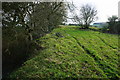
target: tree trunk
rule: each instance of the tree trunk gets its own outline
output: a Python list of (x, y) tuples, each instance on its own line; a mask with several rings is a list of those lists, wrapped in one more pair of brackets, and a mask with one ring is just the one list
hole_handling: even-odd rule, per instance
[(89, 25), (87, 23), (83, 26), (86, 26), (83, 28), (88, 29), (89, 27)]

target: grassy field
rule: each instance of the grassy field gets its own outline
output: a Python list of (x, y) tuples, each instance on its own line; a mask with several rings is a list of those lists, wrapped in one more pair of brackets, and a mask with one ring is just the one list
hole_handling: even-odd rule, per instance
[(86, 30), (79, 30), (78, 27), (72, 26), (63, 26), (63, 27), (55, 29), (50, 33), (43, 37), (37, 40), (40, 45), (45, 48), (41, 51), (39, 51), (37, 55), (34, 57), (25, 62), (24, 65), (17, 70), (13, 72), (10, 76), (10, 78), (22, 79), (31, 78), (56, 78), (69, 78), (67, 77), (76, 78), (113, 78), (120, 77), (120, 72), (118, 68), (118, 54), (119, 56), (118, 49), (118, 36), (116, 35), (101, 33), (96, 31)]

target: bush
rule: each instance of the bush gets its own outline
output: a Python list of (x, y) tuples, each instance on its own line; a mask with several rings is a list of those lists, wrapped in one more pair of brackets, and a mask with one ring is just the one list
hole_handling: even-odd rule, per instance
[(108, 26), (103, 26), (105, 27), (101, 28), (101, 31), (104, 32), (108, 32)]
[(120, 21), (116, 23), (114, 27), (114, 32), (118, 34), (120, 34)]
[(7, 29), (3, 29), (3, 34), (2, 45), (3, 43), (2, 50), (2, 60), (3, 66), (2, 64), (3, 68), (3, 77), (10, 72), (22, 64), (27, 58), (30, 54), (31, 53), (33, 53), (33, 51), (32, 47), (29, 46), (33, 43), (31, 41), (27, 40), (27, 35), (25, 35), (24, 31), (20, 31), (19, 33), (19, 31), (15, 32), (15, 31), (9, 28), (5, 28)]

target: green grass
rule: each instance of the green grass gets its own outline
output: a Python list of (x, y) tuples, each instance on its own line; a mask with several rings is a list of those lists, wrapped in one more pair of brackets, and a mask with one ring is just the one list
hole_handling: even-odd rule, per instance
[(96, 27), (88, 27), (91, 29), (96, 30), (100, 30), (100, 28)]
[[(40, 45), (46, 49), (43, 50), (38, 52), (38, 55), (37, 55), (31, 59), (25, 62), (23, 66), (17, 70), (13, 72), (10, 76), (10, 78), (22, 79), (31, 78), (55, 78), (64, 78), (68, 77), (77, 78), (111, 78), (120, 77), (120, 72), (118, 69), (118, 54), (119, 56), (118, 49), (118, 36), (116, 35), (101, 33), (96, 31), (86, 30), (80, 30), (74, 26), (65, 26), (67, 27), (63, 27), (55, 29), (49, 34), (39, 39), (38, 40)], [(63, 37), (57, 37), (55, 34), (59, 32)]]

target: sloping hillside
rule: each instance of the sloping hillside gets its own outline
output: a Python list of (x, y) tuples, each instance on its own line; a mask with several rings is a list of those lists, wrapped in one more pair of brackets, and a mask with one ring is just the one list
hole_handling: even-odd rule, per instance
[(120, 72), (118, 69), (118, 54), (119, 56), (118, 49), (118, 36), (116, 35), (107, 34), (93, 31), (87, 30), (79, 30), (75, 27), (74, 26), (70, 27), (66, 26), (68, 27), (63, 26), (65, 27), (55, 29), (49, 34), (39, 39), (38, 38), (38, 42), (42, 47), (46, 48), (41, 51), (33, 58), (25, 62), (23, 66), (16, 71), (11, 74), (10, 77), (11, 78), (23, 79), (30, 78), (64, 78), (68, 77), (75, 78), (113, 78), (120, 77)]

